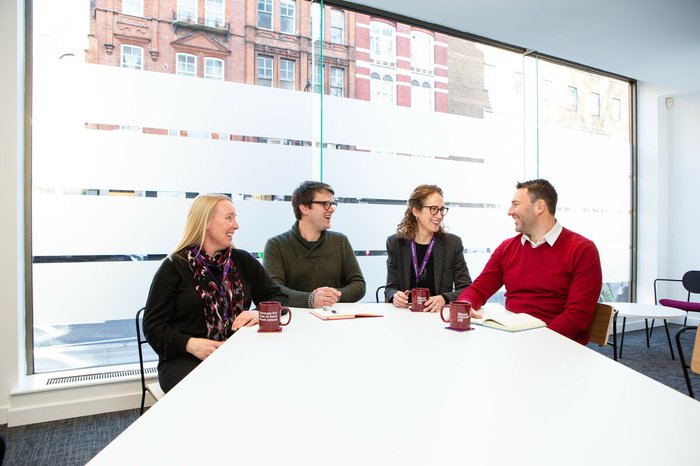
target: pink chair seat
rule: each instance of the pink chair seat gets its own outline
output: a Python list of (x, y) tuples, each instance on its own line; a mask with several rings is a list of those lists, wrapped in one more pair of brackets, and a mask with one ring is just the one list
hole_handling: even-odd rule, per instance
[(700, 302), (692, 302), (670, 299), (660, 299), (659, 304), (669, 307), (680, 309), (686, 311), (700, 312)]

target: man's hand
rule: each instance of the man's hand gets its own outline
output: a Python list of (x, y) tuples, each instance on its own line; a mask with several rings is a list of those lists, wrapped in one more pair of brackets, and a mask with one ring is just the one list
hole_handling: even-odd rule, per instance
[(204, 360), (214, 352), (223, 342), (216, 341), (203, 338), (199, 338), (191, 337), (187, 342), (186, 347), (186, 351), (201, 360)]
[(445, 299), (440, 295), (436, 295), (438, 296), (433, 296), (428, 299), (424, 304), (423, 312), (440, 312), (445, 304)]
[(320, 287), (314, 290), (313, 308), (320, 308), (324, 306), (331, 306), (338, 302), (338, 301), (342, 293), (338, 290), (330, 287)]

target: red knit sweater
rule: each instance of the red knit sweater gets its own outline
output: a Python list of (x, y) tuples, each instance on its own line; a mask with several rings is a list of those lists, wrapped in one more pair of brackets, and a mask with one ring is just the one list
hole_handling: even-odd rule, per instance
[(527, 313), (543, 320), (549, 328), (582, 344), (588, 343), (588, 331), (602, 287), (602, 275), (599, 255), (595, 244), (582, 236), (564, 228), (552, 247), (547, 242), (534, 249), (529, 242), (521, 244), (521, 234), (504, 241), (494, 252), (479, 277), (461, 293), (459, 299), (471, 302), (474, 309), (479, 309), (503, 284), (506, 288), (505, 308), (517, 313)]

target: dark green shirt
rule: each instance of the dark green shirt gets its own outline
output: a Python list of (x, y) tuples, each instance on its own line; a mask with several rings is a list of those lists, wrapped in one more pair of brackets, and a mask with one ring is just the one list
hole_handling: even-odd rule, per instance
[(365, 295), (365, 281), (352, 248), (346, 236), (337, 232), (323, 231), (318, 241), (312, 242), (306, 241), (300, 234), (297, 221), (290, 230), (268, 240), (264, 251), (263, 264), (271, 278), (281, 286), (284, 293), (289, 296), (289, 306), (307, 308), (310, 294), (316, 288), (326, 286), (338, 289), (341, 293), (340, 302), (357, 302)]

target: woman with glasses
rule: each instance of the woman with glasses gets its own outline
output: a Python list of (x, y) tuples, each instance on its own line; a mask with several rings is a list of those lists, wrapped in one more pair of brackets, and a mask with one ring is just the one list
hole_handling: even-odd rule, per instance
[(417, 287), (430, 289), (430, 296), (423, 309), (427, 312), (439, 312), (445, 304), (457, 299), (459, 295), (472, 281), (464, 258), (462, 241), (458, 236), (444, 232), (442, 222), (449, 209), (444, 206), (442, 191), (437, 185), (419, 185), (412, 193), (408, 201), (403, 220), (398, 224), (396, 233), (387, 239), (386, 247), (388, 255), (387, 264), (387, 279), (385, 291), (386, 300), (393, 303), (396, 308), (407, 308), (409, 304), (409, 290)]
[(241, 327), (258, 324), (258, 312), (249, 310), (252, 302), (275, 301), (286, 304), (287, 298), (280, 288), (268, 275), (258, 260), (247, 252), (232, 247), (232, 236), (238, 228), (235, 209), (229, 197), (216, 194), (202, 194), (196, 197), (190, 208), (182, 238), (172, 254), (165, 258), (154, 277), (145, 308), (143, 324), (144, 333), (150, 345), (159, 356), (158, 372), (160, 387), (167, 392), (212, 353)]

